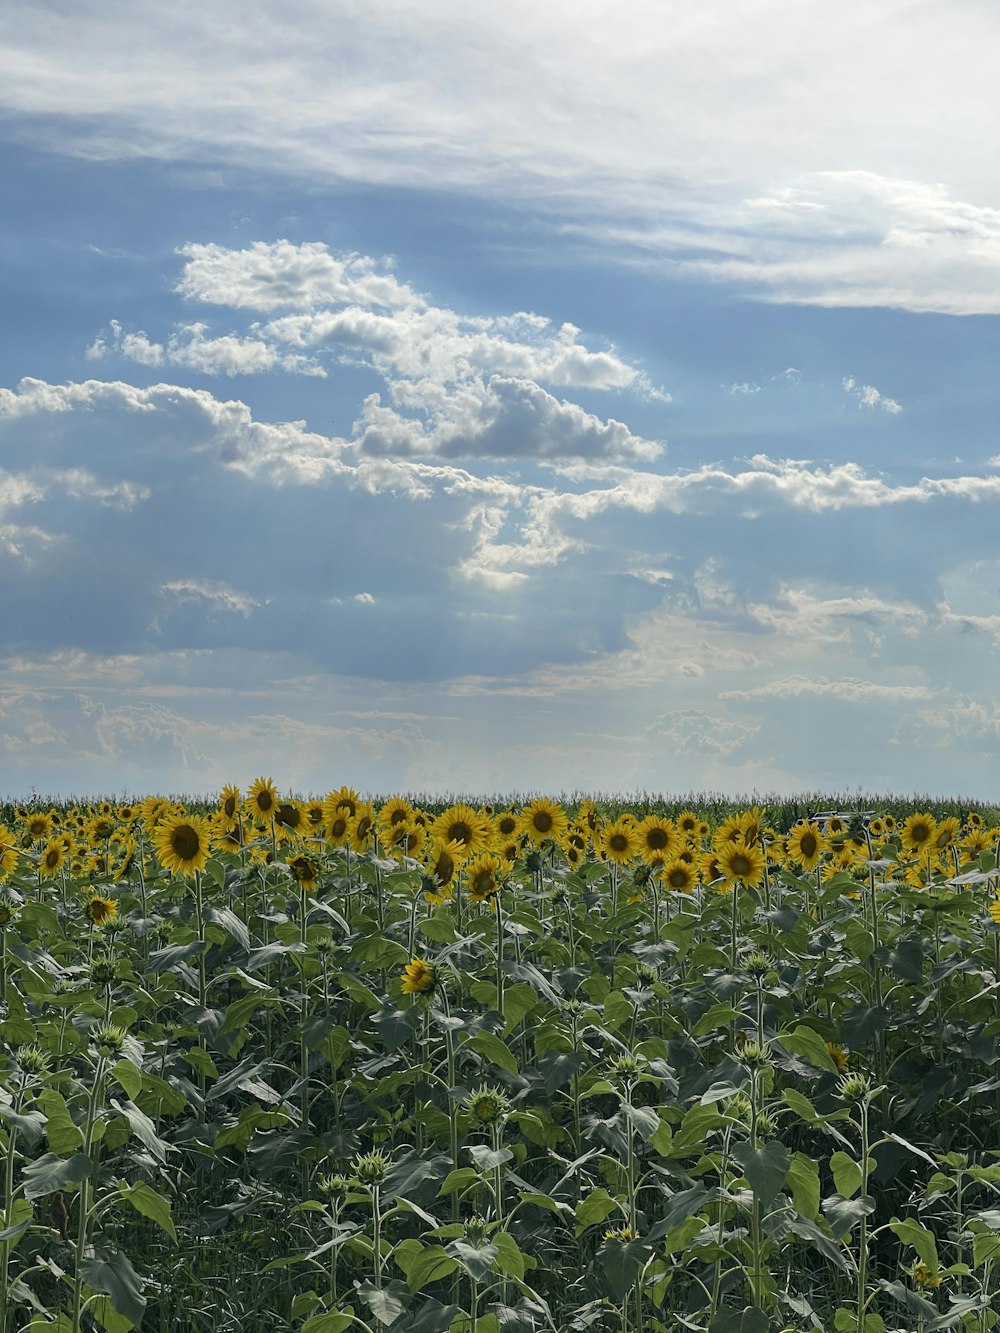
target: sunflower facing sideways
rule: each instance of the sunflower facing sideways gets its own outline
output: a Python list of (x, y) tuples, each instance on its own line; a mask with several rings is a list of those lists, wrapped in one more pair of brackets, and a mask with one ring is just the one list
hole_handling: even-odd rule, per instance
[(805, 872), (814, 870), (818, 864), (826, 847), (826, 840), (819, 826), (815, 822), (806, 821), (795, 825), (788, 836), (788, 855), (791, 860), (797, 862)]
[(209, 820), (205, 817), (183, 814), (174, 814), (168, 816), (157, 825), (152, 838), (154, 850), (159, 861), (165, 870), (178, 875), (183, 875), (203, 870), (208, 860), (210, 843), (211, 827)]

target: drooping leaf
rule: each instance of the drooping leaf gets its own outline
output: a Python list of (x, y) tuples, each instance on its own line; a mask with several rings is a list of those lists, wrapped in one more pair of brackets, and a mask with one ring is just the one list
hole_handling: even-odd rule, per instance
[(774, 1140), (755, 1150), (749, 1143), (736, 1144), (731, 1154), (741, 1164), (752, 1191), (763, 1207), (767, 1207), (774, 1199), (783, 1186), (790, 1162), (784, 1146), (778, 1140)]

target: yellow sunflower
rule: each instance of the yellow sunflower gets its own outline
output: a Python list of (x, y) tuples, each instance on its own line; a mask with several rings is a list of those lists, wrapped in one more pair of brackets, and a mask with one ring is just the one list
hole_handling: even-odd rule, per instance
[(275, 783), (269, 777), (259, 776), (250, 786), (246, 799), (246, 808), (251, 818), (269, 821), (274, 818), (278, 804), (278, 792)]
[(95, 893), (89, 900), (84, 910), (87, 918), (95, 927), (101, 927), (116, 919), (118, 912), (118, 906), (115, 900)]
[(360, 854), (364, 852), (369, 848), (374, 830), (374, 809), (370, 803), (359, 801), (356, 805), (355, 814), (348, 820), (348, 837), (351, 849)]
[(208, 860), (211, 834), (211, 824), (207, 818), (188, 814), (172, 814), (160, 821), (152, 836), (153, 847), (160, 864), (168, 871), (180, 875), (203, 870)]
[(326, 841), (332, 846), (337, 847), (345, 845), (350, 840), (350, 829), (351, 817), (347, 809), (328, 811), (324, 803), (324, 826)]
[(42, 850), (39, 862), (39, 873), (42, 879), (53, 878), (58, 874), (66, 859), (66, 850), (60, 839), (53, 839), (48, 842)]
[(391, 827), (412, 817), (413, 809), (412, 803), (404, 797), (398, 796), (391, 798), (382, 805), (378, 812), (378, 824)]
[(942, 852), (950, 848), (955, 842), (959, 834), (960, 823), (958, 817), (949, 817), (937, 823), (933, 844), (937, 852)]
[(339, 790), (329, 792), (325, 799), (324, 806), (327, 813), (328, 823), (331, 812), (345, 812), (350, 818), (356, 814), (359, 800), (359, 794), (349, 787), (343, 785)]
[(806, 871), (811, 871), (818, 865), (826, 847), (826, 839), (818, 824), (811, 821), (803, 821), (793, 827), (788, 838), (788, 854), (791, 860), (795, 861)]
[(594, 839), (595, 849), (602, 858), (620, 866), (628, 865), (639, 855), (641, 846), (640, 837), (635, 824), (626, 818), (620, 817), (614, 823), (599, 830)]
[(449, 888), (449, 890), (457, 870), (465, 858), (465, 845), (455, 840), (447, 843), (436, 839), (432, 844), (425, 864), (427, 875), (435, 880), (440, 889)]
[(691, 893), (698, 882), (696, 872), (693, 866), (687, 861), (676, 859), (666, 864), (663, 868), (661, 875), (661, 882), (666, 889), (674, 892)]
[(471, 860), (467, 867), (468, 896), (471, 902), (484, 903), (493, 900), (499, 892), (503, 865), (499, 858), (490, 853), (484, 853)]
[(680, 848), (680, 837), (672, 820), (651, 813), (639, 823), (636, 830), (640, 840), (640, 854), (646, 863), (650, 864), (655, 860), (660, 864), (673, 859)]
[(758, 847), (738, 841), (727, 841), (718, 848), (717, 854), (720, 871), (727, 883), (734, 884), (738, 881), (749, 887), (755, 887), (760, 884), (763, 878), (765, 863), (764, 856)]
[(485, 818), (467, 804), (457, 803), (447, 809), (435, 819), (432, 829), (433, 836), (446, 844), (455, 841), (462, 844), (466, 856), (473, 856), (485, 850), (488, 843), (488, 824)]
[(0, 825), (0, 881), (5, 879), (15, 870), (20, 853), (18, 848), (9, 829), (4, 825)]
[(274, 813), (276, 836), (283, 841), (292, 841), (301, 837), (306, 832), (306, 821), (304, 812), (300, 803), (291, 800), (278, 803)]
[(562, 806), (542, 796), (524, 806), (521, 815), (520, 827), (534, 845), (540, 845), (548, 839), (560, 842), (565, 835), (568, 827), (568, 818)]
[(25, 832), (29, 842), (36, 842), (47, 839), (53, 827), (53, 820), (47, 812), (33, 812), (25, 816)]
[(315, 887), (319, 879), (319, 869), (315, 860), (309, 856), (302, 854), (295, 857), (288, 862), (289, 869), (301, 888), (306, 891)]
[(928, 851), (934, 847), (937, 827), (936, 821), (931, 814), (924, 812), (914, 812), (905, 821), (900, 831), (900, 839), (903, 849), (911, 853), (920, 853)]
[(239, 787), (234, 785), (225, 785), (219, 795), (218, 812), (228, 829), (232, 827), (238, 822), (242, 797)]
[(436, 971), (433, 965), (420, 958), (413, 958), (405, 967), (402, 974), (401, 988), (404, 994), (424, 994), (433, 990), (436, 983)]

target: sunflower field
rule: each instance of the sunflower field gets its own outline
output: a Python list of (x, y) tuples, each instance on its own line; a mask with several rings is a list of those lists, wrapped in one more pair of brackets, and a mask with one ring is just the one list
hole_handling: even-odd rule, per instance
[(208, 802), (148, 797), (140, 802), (9, 806), (0, 829), (0, 1333), (391, 1330), (395, 1333), (755, 1333), (992, 1330), (1000, 1324), (1000, 818), (997, 808), (670, 805), (538, 798), (485, 804), (363, 799), (347, 786), (314, 801), (286, 798), (267, 777)]

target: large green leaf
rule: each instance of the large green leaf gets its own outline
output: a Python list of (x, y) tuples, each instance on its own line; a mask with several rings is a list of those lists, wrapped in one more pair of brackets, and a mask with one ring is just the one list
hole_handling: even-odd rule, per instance
[(143, 1292), (143, 1281), (125, 1254), (116, 1250), (103, 1256), (97, 1255), (80, 1260), (80, 1270), (84, 1279), (94, 1291), (106, 1294), (117, 1311), (136, 1325), (141, 1324), (146, 1304)]
[(119, 1183), (119, 1191), (123, 1199), (142, 1215), (153, 1221), (163, 1229), (176, 1244), (177, 1236), (171, 1214), (170, 1202), (146, 1183), (138, 1182), (129, 1186)]
[(784, 1184), (790, 1161), (784, 1146), (775, 1139), (756, 1150), (747, 1142), (735, 1145), (732, 1151), (733, 1157), (740, 1162), (754, 1195), (765, 1209), (772, 1202)]
[(51, 1151), (61, 1156), (68, 1156), (81, 1148), (84, 1142), (84, 1132), (73, 1120), (66, 1102), (60, 1093), (52, 1088), (45, 1088), (38, 1094), (37, 1103), (46, 1119), (46, 1138)]
[(94, 1164), (89, 1156), (79, 1153), (65, 1160), (54, 1153), (47, 1153), (40, 1158), (25, 1167), (23, 1173), (24, 1197), (30, 1201), (60, 1191), (69, 1185), (79, 1183), (91, 1173)]

